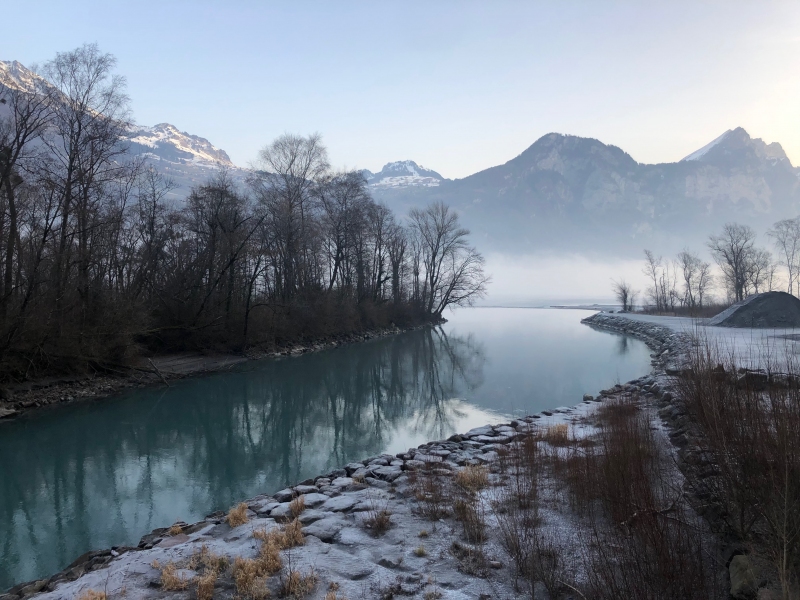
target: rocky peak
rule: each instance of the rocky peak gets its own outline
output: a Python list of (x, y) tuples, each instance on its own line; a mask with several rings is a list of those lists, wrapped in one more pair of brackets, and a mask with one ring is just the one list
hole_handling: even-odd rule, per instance
[(20, 90), (26, 92), (36, 92), (37, 84), (43, 81), (41, 77), (31, 70), (27, 68), (19, 62), (15, 60), (13, 61), (0, 61), (0, 85), (8, 88)]
[(184, 162), (190, 162), (211, 163), (220, 166), (232, 167), (234, 166), (226, 152), (210, 143), (207, 139), (181, 131), (173, 125), (168, 123), (161, 123), (151, 127), (136, 126), (131, 129), (127, 137), (129, 142), (145, 147), (144, 151), (159, 155), (168, 154), (164, 158), (176, 158)]

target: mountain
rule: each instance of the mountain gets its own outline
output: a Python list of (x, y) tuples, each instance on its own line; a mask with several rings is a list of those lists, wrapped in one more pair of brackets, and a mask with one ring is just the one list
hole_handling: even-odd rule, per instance
[(554, 133), (543, 136), (521, 154), (506, 163), (454, 181), (442, 180), (436, 188), (374, 188), (373, 195), (400, 211), (439, 200), (456, 207), (485, 250), (528, 252), (546, 250), (628, 254), (645, 246), (669, 253), (688, 245), (701, 250), (709, 234), (716, 232), (727, 220), (750, 224), (760, 235), (778, 219), (796, 216), (800, 207), (800, 169), (793, 167), (778, 143), (767, 144), (737, 127), (677, 163), (641, 164), (619, 148), (593, 139)]
[[(204, 138), (181, 131), (176, 127), (168, 123), (162, 123), (151, 127), (132, 125), (128, 130), (121, 141), (128, 144), (130, 152), (134, 156), (142, 156), (164, 174), (172, 179), (177, 185), (171, 196), (177, 199), (186, 197), (193, 186), (204, 183), (221, 168), (226, 168), (234, 180), (241, 183), (245, 179), (247, 171), (234, 165), (225, 151), (218, 148)], [(3, 87), (30, 92), (36, 91), (38, 83), (47, 85), (41, 77), (17, 61), (0, 61), (0, 93)], [(3, 117), (2, 106), (0, 106), (0, 117)]]
[(233, 164), (225, 151), (218, 148), (204, 138), (181, 131), (171, 124), (163, 123), (151, 127), (132, 126), (125, 137), (132, 155), (142, 155), (159, 171), (173, 179), (179, 185), (173, 192), (173, 196), (185, 197), (192, 187), (204, 183), (221, 168), (225, 168), (236, 182), (243, 183), (248, 171)]
[(362, 171), (370, 186), (374, 189), (387, 188), (432, 187), (439, 186), (444, 179), (439, 173), (425, 168), (413, 161), (408, 160), (388, 163), (377, 173), (373, 173), (368, 170)]

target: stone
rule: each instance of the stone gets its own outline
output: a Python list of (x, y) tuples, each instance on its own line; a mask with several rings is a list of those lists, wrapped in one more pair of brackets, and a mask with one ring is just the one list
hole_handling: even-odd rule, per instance
[(334, 541), (343, 527), (343, 522), (340, 518), (332, 517), (326, 517), (308, 525), (303, 528), (304, 535), (317, 537), (320, 541), (330, 543)]
[(331, 482), (331, 486), (335, 488), (344, 488), (349, 486), (353, 484), (353, 479), (349, 477), (338, 477)]
[(745, 555), (740, 554), (733, 557), (729, 566), (729, 573), (731, 585), (730, 594), (735, 600), (751, 600), (755, 597), (757, 590), (757, 584), (756, 577), (749, 558)]
[(486, 426), (475, 428), (467, 432), (464, 436), (468, 438), (473, 437), (484, 435), (488, 435), (492, 433), (493, 429), (491, 425), (486, 425)]
[(5, 408), (0, 408), (0, 419), (10, 417), (17, 414), (18, 412), (17, 410)]
[(307, 509), (302, 512), (298, 518), (299, 522), (303, 525), (308, 525), (329, 516), (329, 513), (321, 510), (313, 509)]
[(289, 520), (291, 516), (290, 502), (286, 502), (280, 504), (274, 508), (270, 511), (269, 516), (277, 521), (282, 521)]
[(315, 508), (319, 506), (328, 500), (328, 496), (317, 492), (313, 493), (303, 494), (304, 501), (307, 508)]
[(384, 556), (380, 558), (377, 562), (379, 565), (389, 569), (395, 569), (400, 568), (403, 563), (403, 555), (398, 555), (396, 556)]
[(381, 466), (374, 469), (373, 472), (374, 476), (380, 479), (391, 482), (398, 478), (402, 473), (401, 467), (389, 466)]
[(405, 468), (408, 470), (414, 470), (424, 468), (426, 462), (424, 461), (412, 459), (405, 462)]
[(594, 400), (594, 396), (588, 393), (583, 395), (583, 401), (587, 401), (590, 402)]
[(275, 499), (279, 502), (287, 502), (294, 498), (295, 494), (292, 489), (286, 488), (275, 493), (274, 495)]
[(330, 512), (343, 512), (351, 510), (358, 502), (358, 500), (348, 495), (344, 495), (332, 498), (329, 498), (319, 509)]
[(317, 486), (313, 485), (299, 485), (295, 486), (294, 490), (296, 494), (301, 495), (315, 493), (319, 491)]

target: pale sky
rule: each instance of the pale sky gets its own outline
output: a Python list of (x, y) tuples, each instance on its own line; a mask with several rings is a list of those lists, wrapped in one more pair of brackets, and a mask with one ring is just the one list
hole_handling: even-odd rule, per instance
[(283, 132), (322, 134), (335, 165), (378, 170), (387, 161), (411, 159), (450, 178), (461, 177), (510, 160), (543, 135), (553, 131), (595, 138), (622, 148), (640, 162), (676, 162), (730, 128), (742, 125), (752, 136), (780, 142), (795, 165), (800, 164), (800, 2), (603, 2), (403, 1), (272, 2), (220, 1), (31, 1), (4, 3), (0, 59), (42, 64), (56, 53), (93, 41), (119, 59), (118, 72), (126, 76), (136, 121), (147, 126), (166, 121), (227, 151), (235, 163), (246, 167), (261, 147)]

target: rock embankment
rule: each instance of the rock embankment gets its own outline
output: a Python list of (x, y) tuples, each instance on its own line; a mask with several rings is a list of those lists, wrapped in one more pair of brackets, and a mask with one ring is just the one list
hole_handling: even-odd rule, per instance
[(159, 356), (142, 360), (117, 374), (96, 374), (89, 376), (52, 377), (10, 385), (0, 385), (0, 419), (12, 418), (34, 409), (50, 405), (78, 402), (84, 400), (104, 398), (127, 389), (161, 385), (172, 380), (225, 370), (245, 361), (290, 356), (298, 356), (308, 353), (389, 336), (429, 326), (430, 323), (402, 328), (396, 326), (337, 336), (306, 343), (293, 344), (269, 351), (252, 349), (245, 355), (219, 355), (189, 354)]

